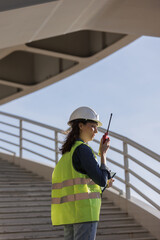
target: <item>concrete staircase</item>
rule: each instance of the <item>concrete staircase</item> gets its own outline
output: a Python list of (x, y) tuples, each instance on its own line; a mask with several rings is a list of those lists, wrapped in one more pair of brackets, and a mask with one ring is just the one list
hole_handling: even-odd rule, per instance
[[(52, 239), (63, 240), (63, 227), (54, 227), (51, 225), (50, 214), (50, 207), (51, 183), (38, 176), (7, 161), (0, 159), (0, 240), (43, 240)], [(139, 240), (156, 240), (156, 238), (152, 237), (150, 233), (140, 225), (131, 217), (127, 213), (123, 211), (106, 198), (103, 198), (100, 220), (96, 240), (112, 240), (119, 239), (124, 240), (128, 239)]]

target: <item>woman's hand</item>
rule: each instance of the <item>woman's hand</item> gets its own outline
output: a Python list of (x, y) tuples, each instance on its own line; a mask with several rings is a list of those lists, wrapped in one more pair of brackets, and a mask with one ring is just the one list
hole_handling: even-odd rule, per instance
[(100, 156), (104, 156), (102, 155), (106, 154), (107, 151), (110, 146), (110, 138), (106, 139), (104, 143), (103, 142), (103, 137), (101, 138), (100, 147)]
[(103, 137), (102, 137), (100, 145), (100, 149), (99, 150), (100, 154), (99, 154), (101, 157), (101, 164), (106, 164), (106, 153), (110, 145), (110, 138), (106, 139), (106, 140), (103, 144)]
[(114, 179), (110, 178), (112, 179), (108, 179), (107, 182), (107, 188), (112, 187), (112, 185), (114, 181)]

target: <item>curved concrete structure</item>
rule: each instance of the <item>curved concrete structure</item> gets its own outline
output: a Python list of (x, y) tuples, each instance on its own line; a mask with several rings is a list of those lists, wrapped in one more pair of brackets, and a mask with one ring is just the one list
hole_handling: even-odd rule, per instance
[(0, 95), (0, 105), (54, 83), (72, 74), (81, 70), (116, 51), (142, 35), (155, 36), (160, 37), (160, 0), (133, 0), (129, 1), (123, 0), (100, 0), (102, 1), (93, 0), (14, 0), (14, 2), (9, 0), (2, 0), (0, 3)]

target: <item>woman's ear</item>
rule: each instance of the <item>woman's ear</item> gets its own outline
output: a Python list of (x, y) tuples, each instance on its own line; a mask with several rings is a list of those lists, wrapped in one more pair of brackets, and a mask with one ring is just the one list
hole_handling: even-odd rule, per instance
[(81, 131), (83, 127), (83, 123), (80, 122), (79, 124), (79, 128)]

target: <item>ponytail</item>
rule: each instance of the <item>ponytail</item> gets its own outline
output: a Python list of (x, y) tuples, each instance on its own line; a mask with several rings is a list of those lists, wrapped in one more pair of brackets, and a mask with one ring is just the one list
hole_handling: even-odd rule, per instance
[(84, 124), (88, 123), (87, 122), (87, 120), (79, 119), (78, 120), (74, 120), (71, 124), (71, 130), (68, 134), (64, 143), (62, 146), (62, 148), (60, 150), (62, 154), (63, 154), (70, 151), (72, 147), (78, 138), (79, 138), (80, 134), (79, 123), (82, 122)]

